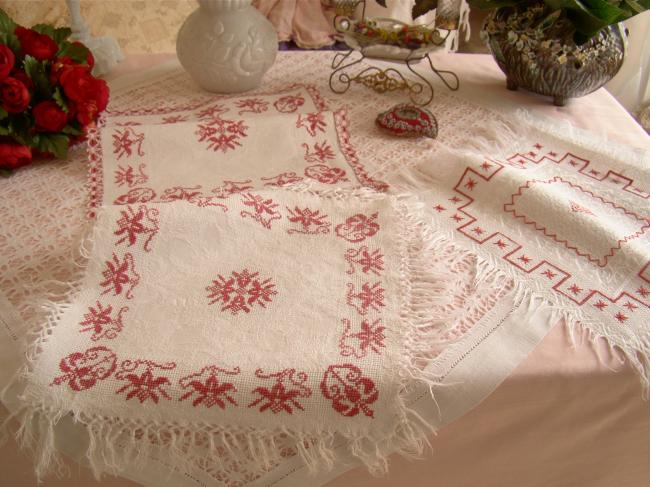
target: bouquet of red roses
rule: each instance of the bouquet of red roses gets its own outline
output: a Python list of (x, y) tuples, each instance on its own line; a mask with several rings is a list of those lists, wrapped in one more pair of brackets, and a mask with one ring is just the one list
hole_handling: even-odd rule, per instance
[(68, 41), (71, 31), (68, 27), (56, 28), (41, 23), (28, 29), (18, 25), (0, 8), (0, 172), (5, 174), (21, 166), (31, 163), (33, 155), (64, 157), (70, 145), (83, 140), (88, 126), (95, 121), (108, 104), (109, 90), (105, 81), (93, 77), (91, 73), (94, 63), (93, 55), (82, 43)]

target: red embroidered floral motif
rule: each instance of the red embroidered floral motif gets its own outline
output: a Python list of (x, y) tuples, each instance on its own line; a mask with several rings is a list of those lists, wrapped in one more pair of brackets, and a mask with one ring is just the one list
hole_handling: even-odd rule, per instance
[(128, 127), (121, 131), (117, 129), (114, 130), (113, 139), (113, 152), (117, 155), (117, 159), (119, 159), (123, 156), (131, 157), (135, 148), (137, 155), (141, 157), (145, 155), (142, 149), (142, 145), (144, 141), (144, 134), (135, 132), (133, 128)]
[(327, 215), (321, 215), (319, 210), (312, 210), (308, 208), (301, 209), (295, 205), (294, 211), (287, 207), (289, 213), (288, 220), (293, 223), (299, 223), (301, 228), (294, 228), (287, 230), (288, 235), (297, 233), (304, 234), (326, 234), (330, 232), (331, 228), (331, 223), (326, 221)]
[(362, 214), (357, 214), (346, 219), (345, 223), (337, 225), (335, 229), (337, 236), (354, 243), (363, 241), (368, 237), (375, 235), (379, 231), (380, 227), (375, 221), (378, 217), (378, 213), (375, 213), (369, 217)]
[[(385, 347), (384, 342), (385, 336), (383, 333), (386, 327), (381, 326), (381, 320), (377, 319), (371, 324), (365, 319), (361, 322), (360, 331), (351, 334), (352, 322), (347, 319), (342, 319), (345, 329), (339, 341), (339, 346), (341, 355), (346, 357), (351, 355), (360, 359), (366, 357), (368, 350), (380, 354), (380, 349)], [(356, 344), (349, 344), (355, 339)]]
[(116, 246), (122, 243), (126, 242), (128, 247), (133, 246), (142, 235), (143, 245), (142, 247), (145, 252), (150, 252), (150, 243), (159, 230), (158, 210), (154, 208), (148, 208), (144, 205), (140, 205), (136, 213), (132, 206), (128, 206), (126, 211), (120, 210), (122, 216), (117, 221), (118, 228), (113, 234), (121, 238), (116, 242)]
[(348, 364), (329, 366), (325, 374), (321, 383), (321, 391), (324, 397), (332, 401), (332, 408), (344, 416), (351, 417), (358, 415), (361, 412), (368, 417), (374, 418), (374, 411), (368, 406), (378, 400), (379, 392), (376, 387), (374, 381), (368, 377), (364, 377), (362, 371), (356, 366)]
[(265, 200), (262, 196), (249, 193), (242, 193), (242, 203), (246, 206), (252, 208), (252, 211), (241, 210), (240, 215), (245, 218), (248, 217), (252, 218), (266, 228), (270, 230), (272, 221), (281, 219), (281, 213), (277, 210), (278, 204), (269, 198)]
[(276, 176), (267, 178), (262, 177), (261, 180), (264, 181), (270, 181), (264, 184), (264, 186), (279, 187), (301, 181), (304, 179), (300, 176), (299, 176), (294, 172), (285, 172)]
[(130, 360), (124, 360), (120, 365), (120, 369), (115, 375), (116, 379), (128, 382), (124, 386), (117, 390), (116, 395), (126, 391), (126, 401), (135, 397), (143, 404), (148, 398), (157, 404), (161, 397), (171, 401), (171, 398), (164, 387), (171, 385), (169, 378), (164, 376), (154, 376), (154, 369), (169, 370), (173, 369), (177, 366), (173, 362), (161, 364), (148, 360), (138, 359), (134, 361)]
[(296, 124), (296, 128), (304, 127), (311, 136), (316, 136), (317, 131), (325, 132), (326, 123), (323, 112), (314, 112), (316, 113), (300, 114), (298, 117)]
[(344, 170), (340, 168), (328, 166), (323, 164), (318, 164), (307, 167), (304, 172), (305, 176), (314, 179), (323, 184), (335, 184), (341, 181), (349, 181)]
[(384, 270), (383, 254), (381, 254), (379, 248), (370, 252), (367, 246), (363, 246), (358, 249), (348, 249), (345, 255), (345, 259), (349, 264), (349, 269), (345, 272), (348, 274), (354, 274), (355, 270), (355, 264), (360, 266), (363, 273), (367, 274), (371, 272), (376, 275), (380, 275), (380, 271)]
[(193, 187), (186, 187), (176, 186), (171, 188), (165, 189), (164, 193), (160, 197), (160, 201), (165, 202), (170, 202), (183, 200), (193, 202), (202, 195), (201, 188), (202, 186), (198, 185)]
[(152, 200), (157, 196), (154, 190), (149, 188), (133, 188), (126, 194), (122, 195), (115, 199), (114, 204), (119, 205), (133, 204), (140, 203), (144, 203), (148, 202)]
[(113, 308), (110, 304), (105, 308), (98, 300), (95, 307), (90, 306), (88, 313), (84, 314), (84, 320), (80, 322), (81, 332), (92, 331), (91, 340), (96, 341), (103, 338), (110, 339), (114, 339), (123, 328), (122, 316), (129, 308), (124, 306), (118, 311), (117, 316), (112, 316)]
[(302, 146), (305, 150), (304, 158), (306, 162), (313, 163), (317, 163), (324, 164), (327, 160), (334, 159), (335, 155), (333, 150), (331, 146), (326, 142), (328, 141), (324, 141), (320, 143), (315, 143), (312, 150), (307, 143), (303, 143)]
[(224, 180), (222, 186), (213, 189), (212, 191), (216, 196), (218, 198), (226, 198), (233, 194), (242, 192), (247, 191), (254, 187), (250, 184), (253, 180), (237, 181), (232, 181)]
[(162, 120), (163, 124), (171, 124), (176, 123), (183, 122), (188, 120), (186, 116), (180, 115), (169, 115), (171, 116), (163, 117)]
[(123, 167), (118, 165), (118, 168), (115, 173), (115, 184), (120, 187), (126, 184), (130, 189), (134, 186), (143, 184), (148, 181), (148, 176), (144, 173), (145, 163), (138, 165), (138, 173), (136, 173), (134, 168), (130, 166)]
[(294, 369), (285, 369), (276, 373), (264, 374), (262, 369), (257, 369), (255, 373), (256, 377), (266, 379), (276, 379), (271, 389), (264, 387), (257, 387), (251, 392), (254, 394), (259, 394), (259, 397), (248, 405), (248, 408), (254, 408), (260, 405), (259, 411), (263, 412), (269, 409), (275, 414), (283, 411), (293, 415), (294, 408), (304, 411), (304, 407), (297, 399), (311, 397), (312, 393), (310, 388), (304, 385), (308, 379), (306, 372), (298, 372)]
[(232, 370), (223, 369), (223, 368), (212, 365), (203, 368), (200, 372), (186, 376), (180, 379), (179, 383), (182, 389), (190, 389), (178, 401), (182, 401), (191, 397), (196, 393), (191, 404), (195, 407), (202, 405), (208, 408), (216, 405), (222, 409), (226, 409), (226, 401), (236, 406), (238, 402), (230, 395), (237, 392), (236, 386), (229, 382), (219, 382), (218, 374), (232, 375), (236, 375), (240, 374), (240, 368), (236, 367)]
[(207, 295), (210, 300), (208, 306), (218, 302), (222, 303), (221, 311), (230, 311), (232, 315), (237, 315), (241, 310), (249, 314), (253, 306), (257, 304), (263, 308), (267, 308), (265, 303), (271, 302), (271, 296), (277, 295), (275, 287), (270, 278), (261, 281), (257, 278), (259, 274), (258, 272), (251, 273), (247, 268), (240, 272), (232, 272), (230, 278), (225, 278), (221, 275), (217, 276), (217, 280), (213, 280), (211, 285), (206, 287)]
[(286, 95), (280, 98), (274, 103), (274, 107), (281, 113), (291, 113), (295, 112), (305, 103), (305, 99), (301, 96)]
[(132, 290), (139, 282), (140, 277), (136, 272), (134, 268), (134, 261), (131, 253), (126, 253), (121, 262), (114, 252), (112, 256), (112, 261), (105, 261), (106, 269), (101, 273), (105, 280), (100, 282), (100, 286), (104, 288), (102, 295), (113, 292), (113, 296), (121, 295), (126, 288), (125, 297), (128, 299), (133, 299)]
[(197, 114), (197, 118), (204, 120), (212, 120), (221, 118), (221, 114), (228, 111), (228, 109), (219, 104), (215, 104), (204, 109)]
[(224, 153), (237, 148), (237, 146), (241, 146), (240, 139), (247, 137), (248, 126), (244, 124), (244, 121), (234, 121), (215, 118), (216, 119), (198, 125), (197, 134), (200, 142), (208, 141), (208, 148), (216, 152), (220, 150)]
[(348, 291), (346, 297), (346, 303), (355, 308), (360, 315), (366, 315), (369, 309), (379, 311), (379, 307), (384, 307), (384, 290), (379, 282), (377, 282), (371, 286), (369, 283), (364, 283), (358, 293), (354, 292), (355, 285), (351, 283), (347, 284)]
[(268, 102), (262, 100), (258, 98), (252, 98), (250, 99), (240, 100), (236, 103), (236, 107), (243, 109), (239, 111), (239, 116), (246, 112), (255, 113), (260, 113), (264, 112), (268, 110)]
[(573, 201), (570, 201), (570, 208), (572, 212), (579, 213), (583, 213), (591, 216), (595, 216), (595, 215), (590, 209), (583, 206)]
[(112, 375), (116, 368), (116, 356), (109, 348), (102, 346), (98, 346), (89, 349), (84, 352), (75, 352), (62, 359), (59, 364), (60, 370), (65, 374), (55, 378), (50, 385), (59, 385), (64, 382), (67, 382), (70, 388), (75, 391), (81, 391), (89, 389), (95, 385), (97, 381), (105, 379)]

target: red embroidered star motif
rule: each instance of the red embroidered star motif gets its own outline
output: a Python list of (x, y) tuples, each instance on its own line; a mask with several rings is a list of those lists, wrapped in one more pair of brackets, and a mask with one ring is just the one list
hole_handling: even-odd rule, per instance
[(483, 162), (480, 167), (484, 170), (486, 171), (493, 166), (491, 164), (486, 161), (487, 162)]
[(627, 301), (623, 306), (627, 308), (628, 310), (633, 311), (639, 307), (633, 303), (629, 301)]
[(484, 231), (483, 229), (479, 227), (476, 227), (471, 230), (478, 235), (480, 235), (484, 233)]
[(477, 183), (476, 181), (471, 178), (470, 177), (466, 183), (465, 183), (464, 187), (471, 191), (476, 187)]
[(618, 313), (614, 315), (615, 318), (621, 323), (622, 323), (628, 320), (628, 317), (621, 312), (619, 311)]
[(447, 208), (445, 208), (441, 205), (439, 204), (434, 207), (434, 208), (436, 211), (440, 213), (441, 212), (445, 210)]
[(453, 196), (453, 197), (448, 200), (452, 202), (454, 203), (457, 203), (462, 201), (459, 197), (455, 196)]
[(537, 154), (534, 152), (532, 151), (527, 154), (527, 155), (531, 157), (535, 157)]
[(536, 149), (542, 149), (543, 146), (539, 143), (536, 143), (533, 147)]
[(231, 272), (230, 276), (226, 278), (219, 274), (217, 280), (213, 280), (211, 285), (205, 287), (208, 292), (207, 298), (210, 299), (208, 306), (218, 302), (222, 303), (221, 311), (230, 311), (232, 315), (237, 315), (239, 311), (243, 311), (248, 314), (256, 304), (266, 309), (266, 303), (271, 302), (271, 297), (279, 293), (275, 290), (275, 285), (270, 278), (263, 280), (258, 279), (259, 273), (245, 269), (240, 272)]
[(518, 260), (522, 261), (525, 265), (529, 264), (532, 259), (529, 257), (525, 255), (520, 256), (518, 259)]
[(575, 296), (584, 290), (575, 284), (572, 285), (572, 286), (568, 288)]
[(638, 294), (645, 298), (649, 296), (647, 295), (650, 295), (650, 290), (642, 286), (640, 286), (636, 291)]
[(601, 173), (598, 171), (593, 169), (589, 171), (591, 173), (589, 174), (598, 175)]
[(609, 180), (611, 181), (611, 182), (615, 184), (619, 184), (622, 182), (616, 179), (613, 178)]
[(554, 151), (550, 151), (549, 153), (548, 151), (548, 155), (551, 157), (556, 157), (558, 154), (555, 152)]
[(601, 311), (608, 306), (606, 303), (601, 300), (598, 301), (598, 302), (594, 304), (594, 307), (598, 308)]
[(459, 222), (463, 220), (463, 217), (460, 216), (456, 214), (451, 217), (451, 218), (455, 220), (457, 222)]
[(545, 275), (549, 279), (553, 279), (557, 274), (552, 272), (550, 269), (547, 269), (546, 271), (541, 274)]
[(569, 162), (570, 165), (574, 167), (578, 165), (577, 161), (576, 161), (572, 159)]
[(504, 242), (500, 239), (494, 244), (496, 245), (500, 248), (502, 249), (506, 247), (507, 247), (508, 244)]

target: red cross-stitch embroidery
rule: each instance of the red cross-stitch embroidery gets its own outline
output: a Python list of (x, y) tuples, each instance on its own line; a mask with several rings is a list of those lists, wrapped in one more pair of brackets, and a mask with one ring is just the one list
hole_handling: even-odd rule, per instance
[(310, 388), (304, 385), (308, 379), (306, 372), (298, 372), (294, 369), (285, 369), (279, 372), (268, 374), (264, 374), (262, 369), (257, 369), (255, 373), (256, 377), (266, 379), (276, 379), (271, 389), (264, 387), (257, 387), (251, 392), (254, 394), (259, 394), (259, 397), (248, 405), (249, 408), (254, 408), (260, 405), (259, 411), (263, 412), (269, 409), (275, 414), (283, 411), (293, 415), (294, 408), (304, 411), (304, 406), (297, 400), (300, 398), (306, 398), (311, 396), (312, 392)]
[(138, 360), (125, 360), (120, 364), (120, 368), (114, 377), (127, 383), (116, 391), (116, 394), (127, 392), (125, 400), (129, 400), (135, 397), (143, 404), (148, 398), (157, 404), (161, 397), (171, 401), (171, 397), (165, 389), (165, 386), (171, 385), (169, 378), (163, 375), (154, 375), (155, 369), (166, 370), (172, 370), (177, 366), (173, 362), (161, 364), (148, 360), (136, 359)]
[(113, 292), (113, 296), (121, 295), (124, 290), (126, 290), (125, 295), (126, 299), (133, 299), (132, 290), (139, 282), (140, 277), (136, 272), (134, 268), (134, 261), (131, 253), (126, 253), (121, 262), (114, 252), (112, 256), (112, 261), (105, 261), (106, 269), (101, 273), (105, 280), (99, 283), (103, 289), (102, 295)]
[(136, 212), (132, 206), (128, 206), (126, 211), (120, 210), (121, 216), (117, 221), (118, 228), (113, 234), (120, 237), (116, 242), (116, 246), (126, 242), (128, 247), (133, 246), (137, 242), (139, 237), (142, 237), (142, 247), (145, 252), (149, 252), (151, 240), (158, 233), (159, 229), (158, 210), (154, 208), (148, 208), (144, 205), (140, 205)]
[(188, 120), (186, 116), (180, 115), (169, 115), (171, 116), (164, 117), (162, 118), (163, 124), (169, 124), (183, 122)]
[(573, 201), (569, 201), (569, 205), (572, 212), (577, 213), (583, 213), (591, 216), (595, 216), (593, 212), (590, 209), (583, 206)]
[(232, 383), (219, 380), (219, 375), (236, 375), (240, 374), (240, 368), (236, 366), (233, 370), (229, 370), (216, 366), (212, 365), (204, 367), (197, 373), (189, 375), (180, 379), (179, 383), (182, 389), (190, 389), (184, 395), (179, 398), (180, 402), (193, 396), (192, 406), (196, 407), (200, 405), (210, 408), (215, 405), (222, 409), (226, 408), (227, 402), (237, 407), (237, 402), (231, 394), (238, 392), (236, 387)]
[(307, 167), (304, 172), (305, 176), (324, 184), (335, 184), (341, 181), (350, 181), (346, 176), (346, 172), (342, 168), (328, 166), (323, 164), (318, 164)]
[(269, 181), (265, 183), (264, 182), (264, 186), (279, 187), (301, 181), (304, 179), (300, 176), (299, 176), (294, 172), (285, 172), (275, 176), (266, 178), (264, 177), (261, 178), (262, 181)]
[(118, 197), (114, 200), (114, 204), (119, 205), (133, 204), (140, 203), (144, 203), (148, 202), (152, 200), (157, 196), (154, 190), (150, 188), (133, 188), (127, 193)]
[(326, 123), (323, 112), (314, 112), (316, 113), (300, 114), (298, 117), (296, 124), (296, 128), (304, 127), (311, 136), (316, 136), (316, 132), (325, 132)]
[(359, 331), (355, 333), (351, 332), (352, 326), (351, 321), (343, 318), (344, 330), (339, 342), (340, 352), (342, 356), (354, 356), (357, 358), (364, 358), (370, 350), (380, 355), (380, 349), (385, 347), (384, 343), (385, 335), (383, 334), (385, 327), (381, 325), (381, 319), (376, 320), (371, 324), (366, 318), (361, 322)]
[(81, 327), (80, 332), (92, 331), (91, 340), (96, 341), (103, 338), (112, 339), (116, 337), (123, 328), (122, 315), (130, 308), (126, 307), (121, 307), (116, 316), (113, 316), (113, 309), (112, 305), (104, 306), (97, 300), (95, 307), (89, 306), (88, 311), (83, 317), (84, 319), (79, 323)]
[(304, 104), (305, 100), (302, 96), (287, 95), (280, 98), (274, 103), (274, 107), (281, 113), (291, 113), (295, 112)]
[(380, 227), (375, 221), (378, 217), (378, 213), (375, 213), (368, 217), (362, 214), (357, 214), (346, 219), (345, 223), (340, 224), (335, 227), (336, 235), (346, 240), (354, 243), (363, 241), (368, 237), (375, 235), (379, 231)]
[(252, 98), (250, 99), (239, 100), (236, 104), (236, 107), (242, 109), (238, 112), (240, 116), (241, 115), (246, 112), (253, 113), (260, 113), (264, 112), (268, 110), (268, 102), (262, 100), (258, 98)]
[(221, 114), (227, 112), (228, 109), (219, 104), (215, 104), (204, 109), (197, 114), (197, 117), (202, 120), (206, 120), (210, 121), (212, 120), (221, 118)]
[(369, 309), (372, 309), (378, 312), (380, 307), (384, 307), (384, 290), (379, 282), (377, 282), (372, 285), (365, 283), (361, 286), (361, 290), (355, 294), (355, 286), (352, 282), (347, 284), (348, 291), (346, 297), (346, 303), (356, 309), (360, 315), (366, 315)]
[(212, 191), (217, 198), (226, 198), (233, 194), (242, 192), (247, 191), (254, 187), (250, 184), (253, 180), (238, 181), (234, 181), (224, 180), (222, 186), (213, 189)]
[(82, 391), (93, 387), (99, 380), (103, 380), (112, 375), (116, 368), (116, 355), (109, 348), (102, 346), (98, 346), (89, 349), (83, 352), (75, 352), (62, 359), (59, 364), (60, 369), (65, 375), (56, 377), (50, 385), (59, 385), (66, 381), (70, 388), (75, 391)]
[(216, 118), (198, 125), (197, 133), (199, 142), (207, 142), (208, 148), (216, 152), (220, 150), (225, 153), (236, 148), (241, 145), (240, 140), (247, 136), (248, 127), (243, 120), (238, 121), (226, 120), (220, 118)]
[(383, 254), (381, 254), (379, 249), (376, 249), (371, 252), (367, 246), (363, 246), (358, 249), (348, 249), (345, 255), (345, 259), (349, 265), (349, 269), (345, 272), (348, 274), (354, 274), (356, 265), (360, 266), (363, 273), (367, 274), (371, 272), (376, 275), (380, 275), (380, 271), (384, 270)]
[(303, 143), (302, 146), (305, 150), (304, 158), (306, 162), (311, 163), (315, 163), (324, 164), (327, 160), (334, 159), (335, 155), (333, 150), (331, 146), (326, 142), (328, 141), (324, 141), (320, 143), (315, 142), (312, 150), (307, 143)]
[(331, 228), (331, 223), (325, 220), (329, 215), (320, 214), (320, 210), (313, 210), (309, 208), (302, 209), (297, 206), (295, 206), (293, 210), (287, 207), (289, 213), (288, 220), (293, 223), (298, 223), (301, 227), (288, 229), (286, 233), (293, 234), (297, 233), (304, 234), (326, 234), (330, 232)]
[(366, 417), (374, 418), (374, 411), (368, 406), (378, 400), (379, 393), (373, 380), (364, 376), (360, 368), (350, 364), (329, 366), (320, 385), (323, 396), (332, 401), (332, 408), (343, 416), (352, 417), (358, 415), (361, 411)]
[(130, 188), (134, 186), (143, 184), (148, 181), (148, 176), (143, 172), (146, 165), (143, 163), (138, 166), (138, 172), (130, 165), (125, 167), (118, 165), (118, 168), (115, 173), (115, 184), (120, 187), (124, 185)]
[(251, 211), (243, 210), (239, 213), (244, 218), (248, 217), (252, 218), (266, 228), (271, 229), (271, 221), (281, 219), (281, 214), (277, 209), (279, 205), (271, 199), (265, 199), (261, 196), (250, 193), (242, 193), (242, 203), (246, 206), (251, 208)]
[(132, 127), (128, 127), (122, 130), (115, 129), (113, 136), (113, 151), (119, 160), (123, 156), (131, 157), (135, 148), (137, 155), (141, 157), (145, 155), (142, 146), (145, 137), (143, 133), (137, 133)]
[(213, 280), (211, 285), (207, 286), (209, 305), (217, 303), (222, 303), (221, 311), (230, 311), (232, 315), (237, 315), (241, 311), (249, 313), (254, 305), (258, 305), (266, 309), (266, 303), (271, 302), (271, 297), (278, 294), (270, 277), (262, 281), (258, 279), (259, 273), (255, 272), (251, 273), (247, 268), (239, 272), (232, 272), (230, 277), (226, 278), (219, 274), (217, 280)]
[(196, 199), (202, 196), (201, 185), (191, 187), (187, 187), (177, 186), (165, 189), (163, 193), (160, 197), (160, 201), (165, 202), (169, 202), (185, 200), (185, 201), (192, 202), (196, 201)]

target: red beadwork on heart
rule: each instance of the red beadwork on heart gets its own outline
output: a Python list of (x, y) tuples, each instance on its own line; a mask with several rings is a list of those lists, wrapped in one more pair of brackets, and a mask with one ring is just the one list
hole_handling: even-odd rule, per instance
[(84, 352), (75, 352), (69, 355), (60, 361), (59, 366), (64, 375), (55, 378), (50, 385), (59, 385), (64, 382), (67, 382), (70, 388), (75, 391), (81, 391), (86, 390), (94, 386), (98, 380), (102, 380), (112, 375), (116, 367), (116, 355), (109, 348), (102, 346), (98, 346), (89, 349)]
[(374, 411), (368, 406), (378, 400), (379, 393), (373, 380), (364, 376), (360, 368), (350, 364), (329, 366), (325, 374), (321, 383), (321, 391), (324, 397), (332, 401), (332, 408), (344, 416), (351, 417), (358, 415), (361, 411), (366, 416), (374, 418)]
[(357, 214), (346, 219), (345, 223), (337, 225), (335, 229), (337, 236), (354, 243), (363, 241), (368, 237), (375, 235), (379, 231), (380, 227), (376, 220), (378, 217), (378, 213), (375, 213), (368, 217), (362, 214)]
[(204, 367), (197, 373), (186, 376), (180, 379), (179, 383), (182, 389), (190, 389), (178, 401), (182, 401), (191, 397), (193, 398), (192, 404), (195, 408), (200, 405), (210, 408), (215, 405), (222, 409), (226, 408), (227, 402), (237, 407), (237, 403), (231, 394), (238, 392), (237, 388), (230, 382), (220, 381), (219, 375), (240, 375), (240, 367), (229, 370), (216, 366), (212, 365)]
[(282, 113), (291, 113), (295, 112), (305, 103), (305, 99), (301, 96), (288, 95), (280, 98), (274, 103), (275, 108)]
[(121, 307), (117, 314), (113, 316), (113, 309), (112, 305), (104, 306), (97, 300), (95, 307), (89, 306), (88, 313), (84, 314), (83, 320), (79, 323), (81, 327), (80, 332), (92, 331), (91, 340), (96, 341), (103, 338), (108, 339), (112, 339), (116, 337), (123, 328), (122, 315), (130, 309), (127, 307)]
[(276, 373), (264, 374), (262, 369), (257, 369), (255, 374), (257, 378), (270, 379), (275, 379), (273, 386), (269, 389), (266, 387), (257, 387), (251, 392), (260, 396), (248, 405), (249, 408), (260, 406), (259, 412), (263, 412), (269, 410), (276, 414), (283, 411), (293, 415), (294, 408), (304, 411), (304, 406), (297, 400), (300, 398), (306, 398), (311, 396), (312, 392), (310, 388), (304, 385), (308, 379), (306, 372), (298, 372), (294, 369), (285, 369)]
[(273, 283), (270, 278), (263, 280), (258, 279), (259, 273), (245, 269), (240, 272), (232, 272), (230, 277), (226, 278), (221, 275), (208, 286), (205, 288), (208, 293), (209, 304), (222, 303), (221, 311), (230, 311), (231, 314), (236, 315), (241, 311), (246, 313), (250, 313), (252, 308), (256, 305), (266, 308), (266, 303), (271, 302), (271, 297), (278, 294)]
[(169, 378), (163, 375), (153, 375), (156, 370), (173, 370), (176, 366), (174, 362), (161, 364), (148, 360), (136, 359), (138, 360), (124, 360), (120, 365), (120, 369), (115, 373), (115, 378), (126, 382), (125, 385), (117, 390), (116, 395), (126, 391), (126, 401), (135, 397), (142, 403), (149, 399), (157, 404), (161, 397), (171, 401), (171, 398), (164, 387), (171, 385)]
[(394, 135), (404, 137), (412, 137), (425, 136), (431, 138), (436, 138), (438, 130), (436, 118), (430, 111), (413, 105), (402, 104), (394, 107), (389, 110), (378, 115), (376, 119), (376, 124), (381, 128)]

